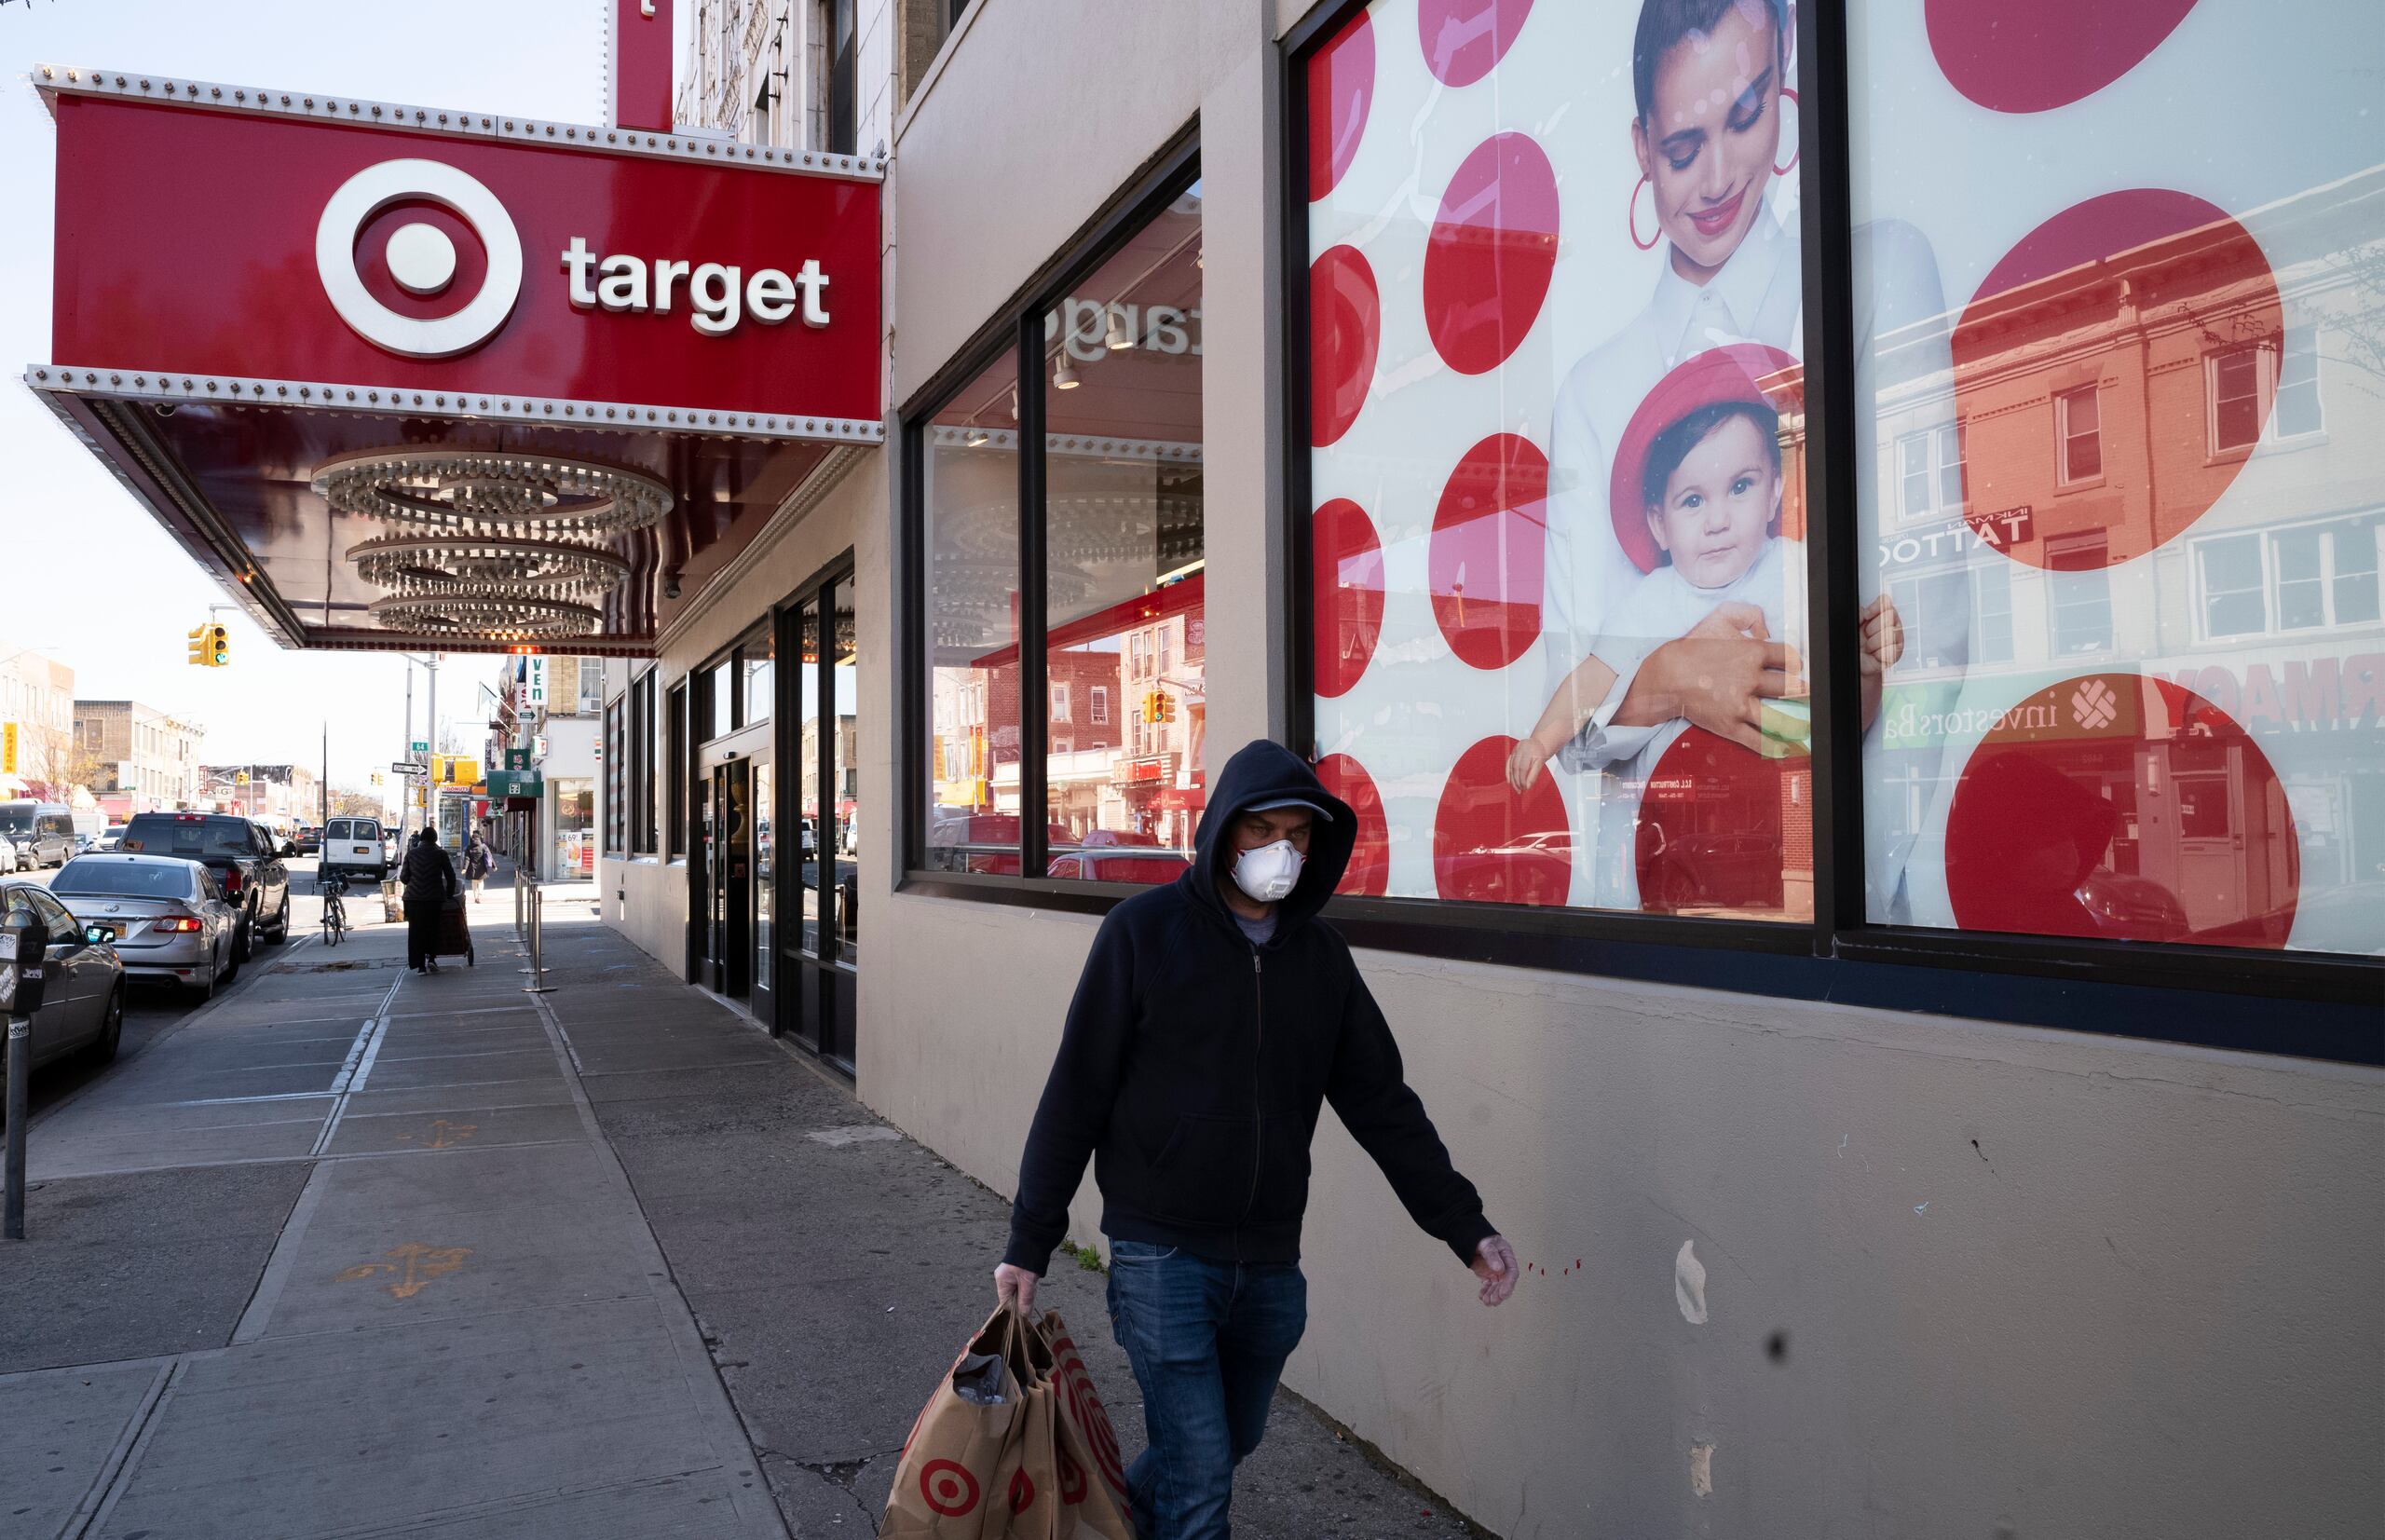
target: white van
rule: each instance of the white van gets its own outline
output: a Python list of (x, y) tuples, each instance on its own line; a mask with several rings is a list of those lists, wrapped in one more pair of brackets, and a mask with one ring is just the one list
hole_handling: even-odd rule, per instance
[(379, 820), (368, 817), (333, 817), (325, 823), (320, 855), (319, 871), (339, 870), (351, 876), (367, 876), (378, 883), (388, 873), (389, 861)]

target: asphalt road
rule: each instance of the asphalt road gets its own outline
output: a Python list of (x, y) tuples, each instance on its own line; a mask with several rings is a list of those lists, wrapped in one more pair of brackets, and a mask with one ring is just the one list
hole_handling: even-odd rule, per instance
[[(160, 1036), (172, 1030), (203, 1002), (193, 993), (163, 982), (129, 980), (124, 1026), (116, 1065), (100, 1065), (79, 1056), (59, 1060), (34, 1072), (29, 1090), (30, 1108), (35, 1118), (134, 1057)], [(301, 938), (317, 937), (320, 922), (320, 904), (314, 895), (316, 860), (312, 856), (287, 860), (293, 896), (291, 942), (259, 947), (252, 960), (219, 993), (235, 993), (268, 969)], [(352, 893), (348, 905), (352, 922), (378, 916), (378, 903), (367, 906)], [(12, 879), (49, 884), (60, 869), (19, 873)], [(318, 939), (308, 941), (309, 947), (320, 945)]]

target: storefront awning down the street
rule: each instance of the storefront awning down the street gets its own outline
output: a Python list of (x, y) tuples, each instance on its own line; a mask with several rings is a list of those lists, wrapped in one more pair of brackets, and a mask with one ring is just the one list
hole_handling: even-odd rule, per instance
[(644, 655), (768, 524), (882, 443), (879, 207), (882, 161), (737, 143), (708, 133), (582, 125), (46, 64), (34, 80), (57, 129), (57, 194), (51, 356), (26, 368), (25, 382), (250, 615), (285, 647), (485, 650), (548, 644), (588, 654)]

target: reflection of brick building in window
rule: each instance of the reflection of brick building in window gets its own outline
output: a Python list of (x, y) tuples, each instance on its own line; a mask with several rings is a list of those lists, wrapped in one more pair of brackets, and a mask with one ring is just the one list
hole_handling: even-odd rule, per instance
[[(2385, 188), (2382, 168), (2229, 220), (2203, 216), (2092, 263), (2045, 273), (1880, 342), (1872, 559), (1912, 634), (1928, 634), (1928, 616), (1969, 604), (1969, 661), (1910, 655), (1891, 680), (1874, 766), (1895, 781), (1893, 750), (1968, 738), (1949, 726), (2088, 668), (2131, 669), (2191, 688), (2245, 728), (2290, 786), (2293, 815), (2269, 804), (2241, 753), (2187, 772), (2182, 744), (2146, 743), (2142, 764), (2096, 782), (2121, 822), (2099, 869), (2130, 890), (2126, 904), (2198, 930), (2284, 891), (2284, 851), (2298, 843), (2304, 919), (2377, 902), (2385, 864), (2385, 771), (2362, 746), (2385, 711), (2385, 497), (2378, 494), (2385, 409), (2351, 381), (2385, 363), (2375, 279), (2385, 253), (2360, 214)], [(1915, 772), (1900, 784), (1899, 831), (1919, 831), (1969, 756), (1951, 753), (1930, 782)]]

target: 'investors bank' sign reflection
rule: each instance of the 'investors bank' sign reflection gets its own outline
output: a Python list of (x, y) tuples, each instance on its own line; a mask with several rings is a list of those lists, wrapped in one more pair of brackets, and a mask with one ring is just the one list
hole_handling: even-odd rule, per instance
[(880, 419), (877, 181), (703, 163), (565, 144), (433, 133), (61, 92), (57, 98), (60, 189), (51, 358), (79, 366), (475, 395), (481, 392), (871, 422)]

